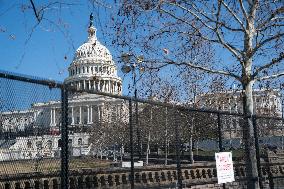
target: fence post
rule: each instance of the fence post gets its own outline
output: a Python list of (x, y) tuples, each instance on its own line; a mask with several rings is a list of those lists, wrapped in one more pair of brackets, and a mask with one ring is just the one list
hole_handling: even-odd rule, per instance
[(64, 84), (61, 89), (61, 110), (62, 108), (61, 115), (61, 142), (62, 140), (61, 145), (61, 189), (68, 189), (69, 187), (68, 167), (68, 92)]
[(132, 101), (130, 98), (129, 103), (129, 121), (130, 137), (130, 143), (131, 159), (131, 171), (130, 176), (131, 182), (130, 180), (131, 184), (131, 189), (134, 189), (134, 154), (133, 133), (133, 126), (132, 109)]
[(217, 120), (218, 122), (218, 137), (219, 151), (222, 152), (223, 150), (222, 134), (221, 122), (220, 113), (218, 113), (217, 116), (218, 116)]
[[(222, 152), (223, 151), (223, 147), (222, 134), (221, 120), (221, 116), (219, 112), (217, 115), (218, 133), (218, 140), (219, 148), (219, 152)], [(226, 187), (225, 183), (222, 184), (223, 189), (227, 188)]]
[(182, 173), (181, 168), (180, 151), (180, 144), (181, 146), (180, 141), (179, 130), (178, 126), (180, 122), (180, 120), (178, 120), (178, 115), (177, 117), (178, 111), (179, 110), (175, 110), (175, 127), (176, 143), (176, 160), (177, 168), (178, 184), (177, 182), (178, 186), (178, 189), (182, 189)]
[(254, 136), (255, 142), (256, 156), (257, 164), (258, 174), (258, 178), (260, 189), (263, 189), (262, 180), (261, 166), (260, 157), (259, 145), (259, 141), (258, 137), (259, 135), (257, 126), (256, 121), (256, 116), (253, 116), (253, 120)]

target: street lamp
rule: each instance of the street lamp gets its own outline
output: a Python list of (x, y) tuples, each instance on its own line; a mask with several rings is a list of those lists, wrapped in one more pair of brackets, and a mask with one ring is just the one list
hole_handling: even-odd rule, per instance
[(136, 57), (134, 54), (127, 53), (123, 53), (121, 57), (121, 60), (124, 64), (121, 69), (122, 72), (126, 74), (132, 72), (133, 76), (134, 95), (135, 105), (135, 122), (137, 130), (136, 129), (137, 135), (138, 144), (139, 152), (139, 160), (141, 160), (142, 152), (142, 145), (140, 141), (141, 141), (140, 131), (138, 127), (138, 111), (137, 92), (137, 85), (136, 74), (138, 70), (138, 74), (139, 73), (144, 71), (144, 67), (140, 64), (144, 61), (144, 57), (141, 55)]

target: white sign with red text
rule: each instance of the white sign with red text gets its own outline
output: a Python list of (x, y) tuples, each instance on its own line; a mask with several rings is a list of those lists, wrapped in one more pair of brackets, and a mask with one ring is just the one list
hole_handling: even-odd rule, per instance
[(218, 152), (220, 153), (215, 153), (216, 166), (217, 172), (218, 184), (227, 183), (227, 182), (231, 182), (235, 181), (234, 174), (233, 164), (232, 157), (232, 153), (230, 152)]

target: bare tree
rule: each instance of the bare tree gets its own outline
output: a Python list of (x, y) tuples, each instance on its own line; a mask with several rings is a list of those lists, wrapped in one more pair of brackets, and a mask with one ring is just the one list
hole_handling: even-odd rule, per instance
[[(127, 113), (125, 110), (125, 106), (123, 103), (118, 110), (117, 107), (109, 102), (105, 102), (103, 110), (103, 114), (92, 126), (91, 133), (90, 131), (91, 137), (90, 141), (96, 149), (96, 153), (102, 158), (104, 152), (110, 149), (113, 153), (113, 160), (116, 160), (116, 152), (120, 150), (121, 161), (124, 154), (124, 147), (128, 145), (129, 143), (128, 139), (129, 135), (127, 119)], [(115, 149), (118, 147), (120, 149)]]
[[(158, 69), (171, 65), (185, 65), (209, 73), (223, 75), (237, 80), (241, 85), (243, 90), (244, 112), (247, 124), (245, 124), (244, 133), (244, 138), (246, 142), (247, 162), (248, 177), (257, 177), (257, 173), (253, 134), (252, 118), (254, 110), (252, 93), (254, 84), (259, 81), (272, 80), (280, 77), (284, 75), (283, 65), (284, 53), (283, 54), (284, 18), (283, 16), (284, 10), (283, 2), (267, 0), (262, 1), (256, 0), (237, 1), (233, 0), (203, 1), (167, 0), (144, 1), (130, 0), (125, 0), (120, 2), (121, 6), (119, 13), (117, 32), (118, 37), (117, 42), (124, 47), (131, 48), (135, 51), (138, 45), (148, 56), (149, 62), (156, 62), (154, 68)], [(209, 51), (202, 52), (203, 48), (198, 52), (192, 54), (192, 50), (205, 45), (221, 52), (228, 57), (226, 61), (218, 60), (212, 61), (212, 66), (205, 66), (199, 62)], [(258, 188), (258, 183), (253, 181), (249, 181), (249, 188)]]

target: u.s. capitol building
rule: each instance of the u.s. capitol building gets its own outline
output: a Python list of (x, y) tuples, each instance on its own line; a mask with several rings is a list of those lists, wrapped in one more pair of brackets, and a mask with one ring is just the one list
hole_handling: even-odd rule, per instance
[[(33, 103), (30, 109), (18, 111), (8, 111), (0, 113), (1, 125), (2, 133), (11, 133), (23, 132), (30, 128), (31, 130), (47, 128), (48, 132), (39, 135), (22, 137), (14, 137), (13, 140), (6, 139), (0, 142), (0, 161), (22, 159), (31, 159), (41, 157), (60, 157), (61, 139), (60, 131), (61, 121), (61, 101), (49, 101), (44, 103)], [(70, 75), (65, 79), (64, 83), (80, 90), (86, 89), (118, 95), (122, 95), (122, 80), (117, 74), (117, 68), (112, 58), (110, 51), (103, 45), (99, 42), (96, 36), (96, 29), (93, 25), (92, 19), (90, 19), (90, 24), (88, 28), (88, 40), (78, 48), (75, 53), (74, 58), (68, 69)], [(94, 144), (91, 143), (96, 139), (90, 140), (90, 129), (95, 126), (104, 121), (111, 121), (117, 119), (125, 109), (124, 104), (122, 100), (94, 94), (82, 93), (72, 93), (68, 99), (68, 118), (70, 134), (69, 135), (69, 145), (73, 156), (89, 155), (93, 153)]]

